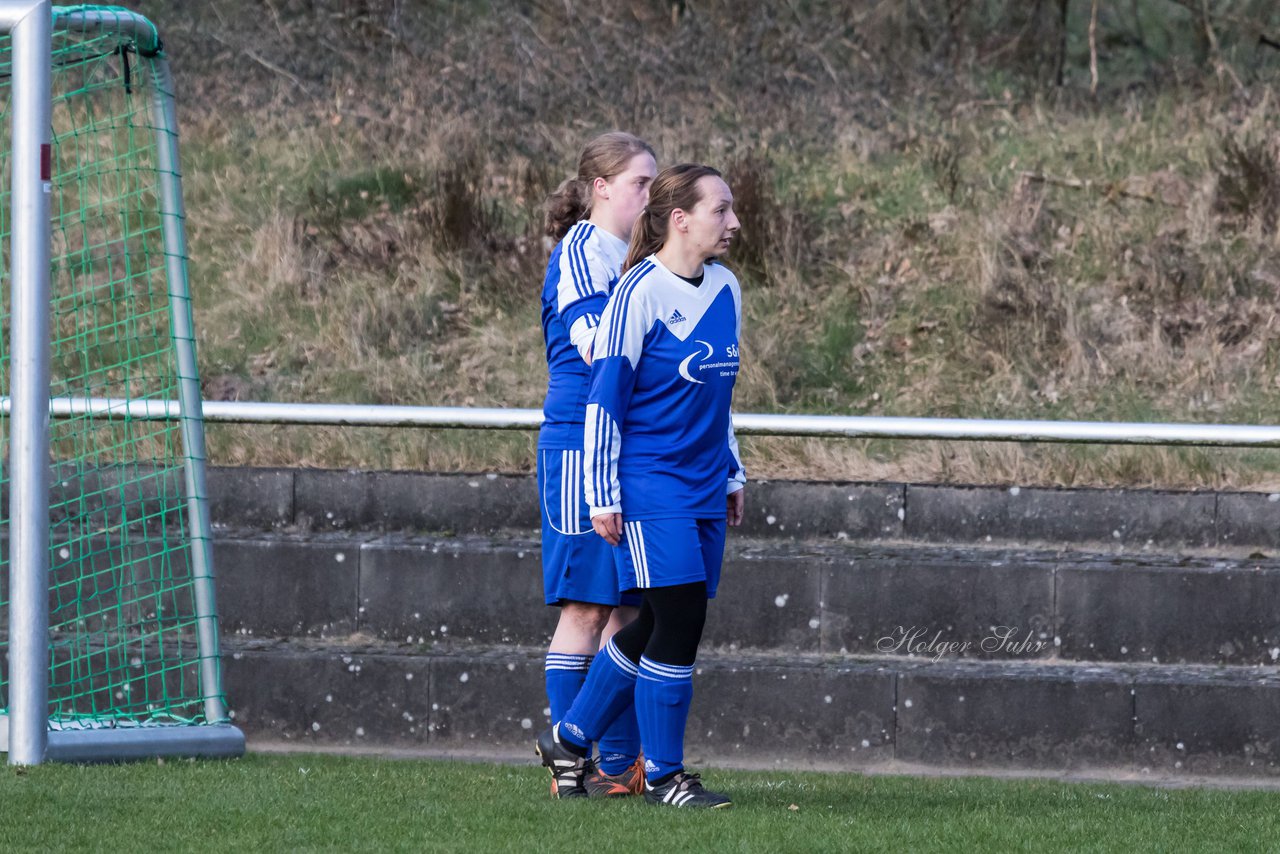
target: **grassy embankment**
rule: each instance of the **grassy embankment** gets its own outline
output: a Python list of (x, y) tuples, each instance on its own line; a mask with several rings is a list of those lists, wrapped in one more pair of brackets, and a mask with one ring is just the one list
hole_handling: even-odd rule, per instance
[[(738, 411), (1051, 419), (1280, 423), (1280, 138), (1274, 61), (1216, 76), (1182, 60), (1177, 42), (1149, 36), (1139, 65), (1119, 47), (1103, 50), (1099, 96), (1087, 96), (1088, 47), (1072, 25), (1065, 87), (1057, 90), (993, 65), (979, 45), (943, 69), (875, 37), (873, 11), (839, 25), (818, 6), (807, 16), (762, 11), (743, 17), (731, 3), (710, 3), (671, 21), (663, 4), (633, 3), (608, 21), (586, 7), (548, 3), (325, 4), (267, 3), (265, 12), (247, 16), (233, 0), (216, 0), (197, 10), (158, 0), (143, 4), (165, 31), (181, 86), (185, 170), (203, 374), (209, 398), (538, 407), (545, 379), (536, 299), (547, 249), (537, 230), (538, 202), (572, 168), (578, 146), (597, 130), (625, 126), (653, 140), (664, 162), (700, 158), (725, 168), (737, 193), (745, 235), (729, 261), (744, 282), (746, 312)], [(747, 439), (743, 448), (754, 476), (1270, 488), (1280, 483), (1280, 452), (879, 441)], [(213, 462), (514, 471), (531, 468), (533, 436), (524, 434), (212, 427)], [(1176, 19), (1181, 5), (1148, 0), (1132, 7)], [(720, 49), (679, 61), (712, 39)]]

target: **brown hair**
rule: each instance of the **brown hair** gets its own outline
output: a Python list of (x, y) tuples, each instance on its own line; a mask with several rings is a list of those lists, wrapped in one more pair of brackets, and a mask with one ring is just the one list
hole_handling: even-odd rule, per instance
[(624, 171), (632, 158), (645, 152), (656, 158), (654, 150), (647, 142), (629, 133), (615, 131), (602, 134), (593, 139), (584, 147), (579, 158), (577, 177), (565, 180), (547, 199), (544, 206), (544, 232), (559, 241), (572, 225), (590, 215), (592, 199), (592, 184), (596, 178), (610, 179)]
[(686, 163), (667, 167), (660, 172), (651, 185), (648, 205), (636, 221), (633, 227), (627, 257), (622, 267), (623, 273), (646, 257), (661, 249), (667, 241), (670, 216), (675, 209), (691, 210), (703, 198), (697, 184), (703, 177), (722, 177), (720, 172), (710, 166)]

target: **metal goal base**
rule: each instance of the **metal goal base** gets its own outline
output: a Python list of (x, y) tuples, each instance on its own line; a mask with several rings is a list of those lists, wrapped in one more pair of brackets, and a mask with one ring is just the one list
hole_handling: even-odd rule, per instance
[[(236, 726), (225, 724), (189, 726), (141, 725), (133, 726), (53, 729), (49, 733), (45, 760), (69, 763), (95, 763), (135, 761), (166, 757), (201, 758), (237, 758), (245, 753), (245, 736)], [(0, 715), (0, 752), (8, 752), (8, 717)]]

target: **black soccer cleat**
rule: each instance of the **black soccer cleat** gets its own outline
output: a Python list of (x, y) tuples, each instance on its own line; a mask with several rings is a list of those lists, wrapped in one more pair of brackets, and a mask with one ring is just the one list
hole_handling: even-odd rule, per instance
[(680, 771), (665, 784), (654, 786), (646, 782), (644, 796), (647, 803), (654, 805), (714, 809), (727, 808), (733, 805), (728, 796), (706, 790), (702, 785), (698, 774)]
[(571, 798), (587, 798), (588, 794), (584, 781), (589, 768), (588, 759), (572, 750), (559, 739), (558, 724), (542, 732), (535, 743), (535, 751), (552, 776), (551, 797), (562, 799)]

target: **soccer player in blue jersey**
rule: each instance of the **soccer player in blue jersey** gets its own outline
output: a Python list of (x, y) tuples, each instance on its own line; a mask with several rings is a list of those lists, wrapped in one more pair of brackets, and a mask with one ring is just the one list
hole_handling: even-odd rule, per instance
[[(594, 533), (582, 490), (584, 415), (596, 331), (609, 294), (618, 280), (633, 224), (645, 206), (656, 168), (653, 148), (633, 135), (613, 131), (593, 139), (581, 153), (577, 177), (564, 182), (546, 201), (546, 232), (559, 241), (551, 253), (542, 292), (542, 320), (550, 375), (538, 448), (537, 474), (541, 503), (544, 592), (546, 604), (560, 607), (558, 623), (546, 657), (545, 678), (552, 721), (560, 719), (578, 694), (601, 640), (635, 618), (639, 594), (619, 592), (611, 547)], [(644, 783), (634, 709), (625, 711), (598, 738), (601, 756), (569, 787), (553, 779), (552, 794), (556, 797), (639, 795)]]
[(730, 807), (729, 797), (707, 790), (683, 764), (684, 735), (692, 693), (692, 676), (709, 598), (716, 596), (727, 526), (740, 524), (743, 516), (745, 476), (731, 427), (730, 406), (738, 366), (741, 296), (736, 277), (714, 260), (726, 253), (739, 227), (730, 190), (717, 171), (706, 166), (686, 164), (662, 170), (652, 184), (648, 206), (635, 225), (622, 278), (606, 305), (596, 334), (586, 417), (583, 473), (593, 529), (617, 549), (620, 588), (639, 587), (644, 599), (637, 619), (613, 635), (593, 662), (586, 683), (569, 709), (537, 742), (537, 751), (561, 787), (576, 786), (588, 771), (589, 747), (634, 700), (645, 759), (645, 797), (650, 803), (680, 807)]

